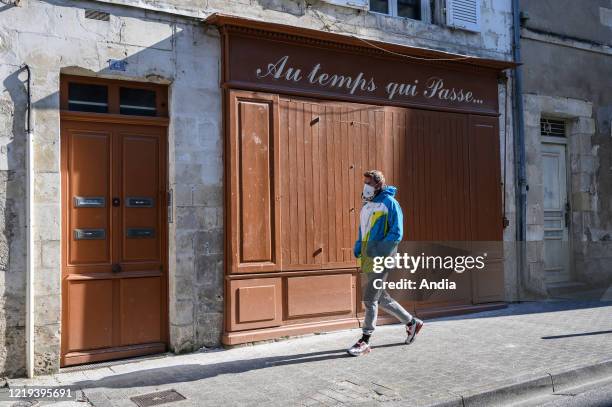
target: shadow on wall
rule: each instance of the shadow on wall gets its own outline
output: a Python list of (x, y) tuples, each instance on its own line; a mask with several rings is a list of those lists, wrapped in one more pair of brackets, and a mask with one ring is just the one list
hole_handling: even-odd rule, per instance
[[(5, 123), (13, 123), (9, 134), (0, 134), (0, 137), (7, 138), (8, 143), (2, 145), (1, 159), (6, 160), (0, 171), (0, 209), (3, 219), (2, 229), (0, 233), (0, 271), (3, 275), (0, 311), (0, 330), (3, 331), (4, 341), (3, 347), (0, 351), (0, 370), (7, 375), (17, 376), (25, 374), (25, 307), (26, 267), (25, 200), (26, 191), (25, 178), (26, 118), (27, 93), (25, 79), (27, 74), (23, 68), (17, 69), (5, 78), (3, 83), (6, 94), (0, 96), (0, 108), (4, 115), (13, 115), (5, 118)], [(8, 133), (8, 128), (4, 130)]]

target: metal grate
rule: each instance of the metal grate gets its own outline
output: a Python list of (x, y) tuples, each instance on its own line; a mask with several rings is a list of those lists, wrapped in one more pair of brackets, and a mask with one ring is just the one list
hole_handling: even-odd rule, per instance
[(137, 406), (142, 407), (146, 407), (158, 405), (173, 402), (184, 400), (186, 399), (184, 396), (174, 390), (168, 390), (159, 392), (147, 394), (130, 398)]
[(541, 118), (541, 136), (564, 137), (566, 137), (566, 125), (565, 121), (561, 120), (557, 120), (545, 118)]
[(85, 9), (85, 18), (90, 19), (102, 21), (110, 21), (110, 13), (91, 9), (87, 9), (86, 11)]

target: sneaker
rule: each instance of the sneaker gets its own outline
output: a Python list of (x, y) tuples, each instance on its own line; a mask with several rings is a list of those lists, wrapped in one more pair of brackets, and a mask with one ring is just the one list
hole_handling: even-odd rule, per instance
[(416, 336), (424, 325), (423, 321), (417, 318), (413, 318), (410, 323), (406, 325), (406, 331), (407, 335), (406, 339), (405, 344), (411, 344), (414, 340)]
[(359, 356), (364, 355), (370, 352), (371, 348), (369, 344), (361, 340), (360, 340), (352, 346), (352, 347), (347, 350), (347, 353), (352, 356)]

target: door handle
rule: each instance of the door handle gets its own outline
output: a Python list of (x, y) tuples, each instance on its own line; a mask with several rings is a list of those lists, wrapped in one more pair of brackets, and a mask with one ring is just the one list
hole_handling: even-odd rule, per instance
[(122, 271), (121, 265), (119, 264), (113, 264), (112, 267), (112, 272), (114, 273), (118, 273)]
[(570, 224), (570, 220), (571, 208), (569, 202), (567, 202), (565, 206), (565, 212), (564, 216), (565, 222), (565, 227), (569, 228)]

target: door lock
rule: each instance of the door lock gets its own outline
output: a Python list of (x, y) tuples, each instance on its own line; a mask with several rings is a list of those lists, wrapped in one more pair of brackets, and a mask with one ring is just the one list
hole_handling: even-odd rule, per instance
[(116, 197), (112, 199), (112, 205), (115, 207), (119, 207), (120, 205), (120, 199)]
[(122, 271), (121, 265), (119, 264), (113, 264), (112, 267), (112, 272), (114, 273), (118, 273)]

